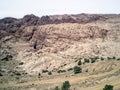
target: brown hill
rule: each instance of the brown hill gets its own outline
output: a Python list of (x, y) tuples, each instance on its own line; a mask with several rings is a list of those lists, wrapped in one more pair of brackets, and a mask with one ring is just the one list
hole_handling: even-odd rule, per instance
[[(63, 81), (69, 80), (72, 85), (71, 90), (102, 90), (102, 87), (107, 83), (113, 84), (115, 86), (115, 90), (119, 90), (120, 88), (119, 84), (120, 70), (120, 62), (119, 64), (120, 56), (120, 15), (112, 14), (107, 15), (93, 14), (79, 14), (77, 15), (60, 15), (48, 16), (38, 17), (34, 15), (27, 15), (20, 19), (10, 18), (5, 18), (0, 20), (0, 89), (15, 89), (20, 90), (18, 89), (24, 90), (28, 89), (39, 90), (51, 90), (57, 85), (59, 86)], [(75, 75), (74, 72), (74, 67), (76, 66), (82, 68), (82, 73)], [(52, 74), (51, 76), (44, 72), (51, 72)], [(81, 61), (81, 65), (77, 65), (79, 61)], [(44, 86), (47, 85), (48, 87)]]

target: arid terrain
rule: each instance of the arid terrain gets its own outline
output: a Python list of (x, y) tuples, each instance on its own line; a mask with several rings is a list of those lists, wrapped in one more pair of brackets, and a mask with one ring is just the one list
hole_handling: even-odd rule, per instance
[[(60, 89), (64, 81), (69, 81), (71, 86), (69, 90), (103, 90), (104, 86), (108, 84), (114, 86), (114, 90), (120, 90), (120, 14), (86, 14), (82, 14), (74, 15), (58, 15), (38, 17), (34, 15), (27, 15), (20, 19), (13, 18), (9, 17), (8, 18), (0, 19), (0, 90), (58, 90), (54, 89), (57, 85)], [(80, 67), (80, 73), (75, 73), (75, 67)]]

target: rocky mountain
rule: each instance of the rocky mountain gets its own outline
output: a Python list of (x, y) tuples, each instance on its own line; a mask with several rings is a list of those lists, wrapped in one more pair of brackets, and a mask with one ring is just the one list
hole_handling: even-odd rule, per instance
[[(93, 85), (99, 85), (103, 86), (103, 84), (110, 82), (115, 85), (116, 90), (120, 90), (117, 79), (119, 79), (120, 75), (119, 67), (120, 53), (120, 14), (84, 14), (71, 15), (62, 15), (44, 16), (40, 17), (33, 15), (27, 15), (20, 19), (13, 18), (9, 17), (8, 18), (0, 19), (0, 76), (4, 76), (0, 79), (0, 83), (6, 84), (6, 82), (7, 78), (11, 78), (8, 82), (16, 83), (15, 87), (19, 87), (16, 89), (20, 89), (19, 84), (22, 89), (22, 90), (26, 90), (26, 86), (31, 86), (30, 80), (34, 82), (33, 86), (36, 85), (35, 88), (39, 87), (43, 89), (34, 89), (36, 90), (53, 90), (53, 86), (52, 88), (51, 85), (55, 86), (61, 84), (61, 82), (65, 80), (69, 80), (73, 85), (70, 90), (79, 90), (80, 87), (83, 90), (101, 90), (101, 87), (92, 89)], [(73, 70), (75, 66), (82, 68), (81, 74), (75, 75)], [(8, 87), (1, 84), (0, 89), (4, 89)], [(37, 81), (36, 77), (41, 77), (41, 81)], [(45, 73), (50, 72), (52, 73), (51, 77)], [(22, 82), (22, 80), (27, 82), (21, 84), (18, 82)], [(7, 85), (12, 88), (12, 84)], [(17, 81), (13, 79), (17, 77)], [(48, 85), (47, 89), (44, 85)], [(43, 85), (38, 87), (38, 84)], [(77, 63), (80, 62), (80, 65)], [(92, 77), (93, 79), (88, 78)], [(55, 79), (55, 82), (52, 81)], [(24, 88), (22, 88), (23, 84)], [(48, 79), (48, 81), (45, 80)]]

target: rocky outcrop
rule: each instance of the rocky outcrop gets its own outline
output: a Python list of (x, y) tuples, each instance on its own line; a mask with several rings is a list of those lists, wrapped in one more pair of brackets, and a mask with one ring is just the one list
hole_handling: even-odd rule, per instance
[[(65, 15), (45, 16), (41, 17), (41, 18), (34, 15), (27, 15), (25, 16), (21, 19), (9, 18), (1, 19), (0, 22), (1, 27), (0, 28), (0, 37), (1, 41), (7, 42), (14, 39), (15, 40), (14, 44), (12, 41), (12, 46), (14, 50), (18, 53), (16, 57), (17, 61), (24, 62), (24, 64), (20, 66), (27, 72), (30, 73), (34, 72), (35, 73), (40, 71), (43, 69), (47, 69), (51, 70), (58, 69), (63, 65), (65, 64), (69, 67), (74, 61), (74, 58), (79, 57), (85, 58), (86, 57), (102, 56), (103, 57), (114, 56), (118, 57), (120, 52), (119, 45), (120, 47), (120, 16), (118, 15), (99, 15), (91, 14), (93, 15), (85, 14), (81, 14), (79, 15)], [(4, 55), (3, 59), (2, 60), (7, 58), (10, 56)], [(10, 37), (7, 36), (12, 36)]]
[[(0, 38), (4, 37), (5, 36), (11, 35), (11, 34), (15, 36), (21, 36), (17, 34), (21, 34), (21, 29), (23, 29), (28, 26), (36, 26), (49, 24), (53, 24), (68, 23), (77, 23), (82, 24), (98, 21), (106, 21), (110, 18), (113, 18), (120, 17), (119, 15), (108, 15), (92, 14), (85, 14), (69, 15), (61, 15), (45, 16), (39, 17), (32, 14), (30, 15), (25, 15), (23, 18), (19, 19), (8, 17), (9, 18), (0, 19)], [(110, 20), (109, 22), (111, 22)]]

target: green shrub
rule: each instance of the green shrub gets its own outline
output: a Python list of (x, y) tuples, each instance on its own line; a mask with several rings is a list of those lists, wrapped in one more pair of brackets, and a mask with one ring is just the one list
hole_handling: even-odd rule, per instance
[(82, 69), (80, 67), (76, 66), (74, 68), (74, 74), (77, 74), (82, 72)]
[(80, 59), (78, 62), (78, 65), (82, 65), (82, 63)]
[(19, 65), (23, 65), (25, 63), (21, 62), (20, 61)]
[(63, 73), (67, 71), (65, 70), (59, 70), (56, 72), (61, 73)]
[(57, 86), (52, 90), (60, 90), (58, 86)]
[(70, 86), (71, 86), (69, 82), (70, 81), (65, 81), (62, 86), (61, 89), (64, 90), (69, 90)]
[(113, 85), (104, 85), (106, 86), (102, 89), (105, 90), (113, 90)]
[(89, 59), (85, 58), (84, 61), (85, 63), (89, 63), (90, 62)]
[(48, 75), (52, 75), (52, 72), (50, 71), (49, 70)]
[(96, 59), (95, 58), (91, 58), (91, 63), (95, 63)]
[(74, 70), (73, 69), (73, 68), (69, 68), (68, 71)]
[(44, 73), (48, 72), (48, 70), (42, 70), (42, 73)]

